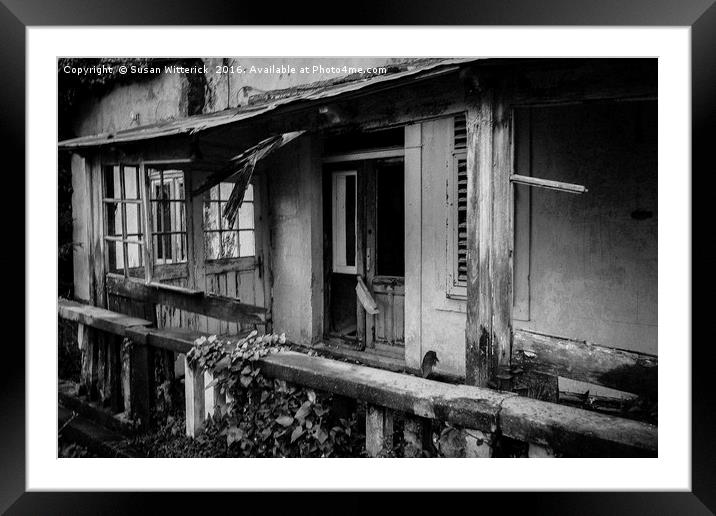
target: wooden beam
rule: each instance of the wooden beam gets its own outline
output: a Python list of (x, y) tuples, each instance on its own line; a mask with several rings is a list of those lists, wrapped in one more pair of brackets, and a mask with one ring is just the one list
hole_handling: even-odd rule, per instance
[(59, 316), (65, 319), (83, 324), (99, 330), (105, 331), (116, 335), (125, 336), (127, 329), (134, 326), (149, 326), (153, 323), (147, 320), (129, 316), (98, 307), (83, 304), (63, 299), (58, 299), (58, 312)]
[(492, 231), (492, 154), (493, 96), (490, 90), (482, 92), (479, 98), (471, 97), (467, 102), (466, 124), (467, 128), (467, 174), (468, 178), (467, 207), (467, 235), (468, 245), (466, 347), (466, 383), (470, 385), (486, 386), (490, 378), (493, 361), (492, 338), (492, 307), (490, 273), (490, 247)]
[(514, 242), (513, 219), (513, 188), (510, 182), (510, 177), (513, 171), (512, 124), (512, 111), (509, 106), (502, 85), (499, 89), (502, 93), (495, 95), (493, 107), (492, 144), (492, 234), (490, 240), (490, 274), (488, 279), (491, 283), (492, 323), (492, 364), (491, 377), (510, 365), (511, 357), (513, 293), (513, 248)]
[(584, 186), (570, 183), (555, 181), (533, 177), (514, 174), (510, 176), (510, 181), (513, 183), (521, 184), (555, 190), (576, 194), (581, 194), (589, 191)]
[(366, 409), (366, 451), (370, 457), (377, 457), (383, 450), (388, 451), (392, 450), (393, 438), (393, 412), (383, 407), (369, 404)]
[(516, 329), (514, 333), (513, 350), (513, 363), (525, 369), (600, 385), (652, 398), (657, 397), (657, 382), (658, 360), (656, 356), (600, 346), (577, 340), (541, 334), (525, 330)]
[(107, 293), (145, 302), (168, 305), (183, 310), (227, 321), (237, 321), (250, 324), (265, 324), (266, 308), (242, 303), (234, 298), (206, 293), (197, 290), (152, 283), (148, 285), (142, 282), (112, 274), (108, 274), (106, 279)]

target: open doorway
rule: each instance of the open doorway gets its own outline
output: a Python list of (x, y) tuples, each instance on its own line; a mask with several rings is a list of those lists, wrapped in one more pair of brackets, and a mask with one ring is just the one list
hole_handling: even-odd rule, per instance
[(326, 165), (324, 173), (324, 206), (326, 266), (325, 290), (326, 294), (326, 338), (350, 344), (359, 349), (404, 358), (404, 280), (405, 276), (404, 199), (404, 160), (401, 155), (371, 159), (347, 160)]

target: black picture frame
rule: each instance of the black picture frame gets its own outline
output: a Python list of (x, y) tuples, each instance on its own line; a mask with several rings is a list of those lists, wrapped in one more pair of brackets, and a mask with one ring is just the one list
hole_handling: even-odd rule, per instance
[[(405, 25), (417, 24), (462, 25), (550, 25), (691, 26), (692, 116), (692, 181), (713, 169), (710, 152), (714, 144), (716, 76), (716, 7), (713, 0), (639, 0), (621, 1), (531, 0), (493, 1), (463, 0), (450, 3), (415, 0), (409, 3), (393, 0), (371, 6), (364, 4), (352, 16), (341, 16), (335, 9), (298, 3), (278, 9), (265, 3), (205, 0), (201, 2), (125, 0), (121, 2), (70, 0), (54, 2), (43, 0), (0, 0), (0, 139), (7, 178), (11, 173), (18, 199), (26, 199), (24, 183), (25, 157), (25, 29), (30, 26), (67, 25), (186, 25), (308, 24)], [(698, 344), (692, 346), (692, 492), (553, 493), (502, 494), (502, 499), (491, 500), (511, 510), (525, 503), (531, 513), (566, 514), (716, 514), (716, 401), (711, 377), (710, 340), (691, 339)], [(0, 510), (13, 514), (98, 514), (136, 511), (148, 507), (154, 495), (91, 493), (25, 493), (25, 350), (18, 339), (7, 339), (4, 348), (3, 372), (0, 376), (2, 403), (0, 424)], [(186, 498), (175, 493), (161, 497), (164, 512), (177, 507), (188, 508)], [(707, 217), (692, 216), (692, 234), (710, 235)], [(12, 270), (30, 274), (25, 265), (24, 246), (18, 246), (14, 257), (22, 257)], [(323, 507), (346, 508), (369, 507), (363, 502), (340, 501), (338, 506), (327, 500)], [(692, 321), (704, 321), (707, 304), (693, 303)], [(14, 310), (25, 310), (19, 294), (24, 285), (12, 285)], [(7, 236), (17, 243), (24, 235), (12, 238), (25, 227), (14, 221)], [(25, 212), (24, 207), (4, 210), (6, 217)], [(424, 505), (426, 496), (415, 494), (410, 502)], [(706, 291), (707, 282), (698, 281), (693, 292)], [(242, 495), (246, 501), (265, 503), (261, 497)], [(694, 206), (698, 195), (707, 195), (706, 191), (692, 188)], [(212, 493), (212, 504), (221, 502), (226, 496)], [(24, 328), (17, 324), (21, 339), (25, 342)], [(7, 316), (7, 321), (18, 321), (18, 317)], [(483, 495), (486, 500), (500, 495)]]

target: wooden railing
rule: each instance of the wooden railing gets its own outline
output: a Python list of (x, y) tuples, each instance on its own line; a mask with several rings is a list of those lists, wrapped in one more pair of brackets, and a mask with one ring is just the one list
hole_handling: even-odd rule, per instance
[[(394, 413), (401, 413), (409, 430), (418, 435), (427, 436), (430, 419), (442, 420), (463, 429), (463, 448), (467, 456), (490, 457), (498, 440), (506, 437), (529, 443), (529, 456), (542, 456), (556, 453), (571, 456), (655, 456), (657, 452), (657, 428), (653, 425), (519, 396), (513, 393), (463, 385), (448, 384), (399, 373), (293, 352), (279, 352), (259, 360), (263, 375), (366, 402), (366, 448), (369, 455), (377, 455), (386, 439), (393, 433)], [(144, 320), (60, 299), (59, 316), (78, 322), (78, 334), (88, 335), (88, 329), (131, 340), (131, 350), (119, 371), (124, 414), (136, 420), (148, 421), (151, 396), (151, 373), (147, 365), (147, 351), (151, 348), (165, 349), (180, 353), (188, 352), (198, 334), (153, 328)], [(206, 416), (226, 401), (214, 388), (205, 388), (211, 381), (212, 372), (201, 370), (187, 363), (185, 371), (186, 415), (187, 434), (193, 436), (200, 432)], [(94, 380), (92, 368), (85, 371), (83, 359), (83, 382), (91, 393)], [(79, 343), (86, 348), (88, 342), (85, 336)]]

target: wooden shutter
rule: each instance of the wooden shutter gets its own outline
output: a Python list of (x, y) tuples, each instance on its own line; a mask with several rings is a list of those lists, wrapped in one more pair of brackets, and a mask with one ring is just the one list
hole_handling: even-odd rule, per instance
[(456, 193), (457, 207), (457, 215), (456, 219), (457, 233), (455, 251), (455, 277), (457, 285), (465, 285), (467, 280), (467, 223), (466, 219), (467, 211), (467, 162), (466, 143), (467, 139), (466, 126), (466, 118), (463, 113), (454, 117), (453, 154), (453, 165), (457, 183)]

